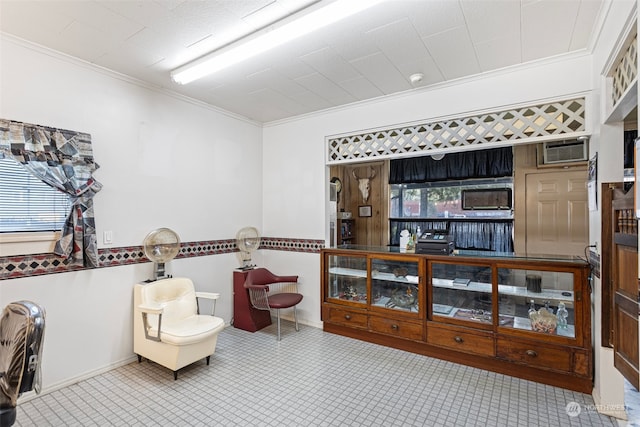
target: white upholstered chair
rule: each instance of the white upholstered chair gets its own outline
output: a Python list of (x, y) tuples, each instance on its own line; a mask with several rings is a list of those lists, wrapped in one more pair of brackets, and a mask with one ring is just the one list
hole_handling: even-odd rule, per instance
[[(210, 357), (215, 351), (218, 335), (224, 328), (224, 320), (214, 316), (215, 302), (219, 297), (218, 293), (196, 292), (192, 281), (187, 278), (168, 278), (144, 284), (136, 284), (134, 288), (134, 351), (138, 356), (138, 361), (141, 362), (143, 357), (155, 362), (172, 370), (177, 380), (177, 370), (205, 357), (208, 366)], [(199, 314), (198, 298), (206, 298), (214, 301), (212, 315)]]

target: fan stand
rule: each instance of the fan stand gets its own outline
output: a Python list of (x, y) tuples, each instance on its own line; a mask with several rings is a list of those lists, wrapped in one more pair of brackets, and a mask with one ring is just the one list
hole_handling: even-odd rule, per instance
[(163, 279), (168, 277), (165, 274), (165, 263), (163, 262), (157, 262), (156, 264), (155, 262), (154, 276), (154, 280), (158, 280)]
[(243, 262), (243, 266), (239, 269), (242, 271), (247, 271), (255, 268), (257, 266), (253, 264), (251, 264), (251, 257), (250, 253), (246, 252), (243, 252), (242, 260)]

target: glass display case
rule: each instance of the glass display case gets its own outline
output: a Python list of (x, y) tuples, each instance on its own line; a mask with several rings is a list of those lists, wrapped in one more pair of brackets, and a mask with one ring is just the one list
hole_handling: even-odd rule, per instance
[(353, 303), (367, 305), (367, 258), (363, 256), (339, 255), (331, 255), (327, 257), (328, 269), (328, 280), (327, 295), (328, 299), (352, 302)]
[(498, 276), (499, 312), (500, 316), (511, 320), (500, 326), (549, 335), (557, 335), (572, 338), (576, 338), (575, 319), (575, 309), (574, 274), (570, 272), (533, 270), (514, 268), (498, 268)]
[(592, 391), (593, 371), (589, 266), (585, 261), (575, 257), (457, 251), (450, 255), (403, 253), (396, 247), (374, 247), (349, 246), (321, 250), (322, 288), (322, 322), (325, 331), (448, 360), (582, 392)]
[(476, 322), (488, 324), (492, 324), (492, 315), (493, 311), (492, 300), (492, 270), (490, 265), (468, 265), (432, 262), (430, 266), (431, 270), (432, 297), (431, 306), (433, 317), (439, 316), (451, 319)]
[(373, 258), (371, 262), (371, 284), (372, 306), (377, 307), (412, 312), (416, 313), (420, 311), (419, 290), (420, 276), (419, 278), (419, 266), (417, 261), (401, 261), (390, 259)]

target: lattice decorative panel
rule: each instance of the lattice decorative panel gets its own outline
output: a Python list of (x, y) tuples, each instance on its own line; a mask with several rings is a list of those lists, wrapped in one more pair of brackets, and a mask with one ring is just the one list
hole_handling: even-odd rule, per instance
[(638, 72), (637, 37), (635, 37), (621, 59), (617, 66), (613, 72), (613, 92), (612, 90), (613, 105), (615, 106), (627, 89), (637, 77)]
[(483, 144), (489, 146), (493, 144), (526, 140), (533, 140), (553, 136), (567, 138), (585, 130), (585, 98), (577, 98), (503, 111), (410, 126), (328, 139), (327, 144), (328, 151), (327, 164), (400, 156), (409, 153), (426, 153), (435, 150), (441, 151), (454, 150), (459, 151), (460, 147)]

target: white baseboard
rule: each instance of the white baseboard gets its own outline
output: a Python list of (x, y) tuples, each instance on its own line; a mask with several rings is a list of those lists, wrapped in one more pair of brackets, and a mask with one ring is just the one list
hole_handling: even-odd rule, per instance
[(599, 394), (598, 390), (594, 388), (592, 394), (594, 400), (595, 408), (599, 413), (613, 417), (619, 420), (623, 421), (627, 420), (627, 415), (625, 409), (615, 409), (621, 405), (608, 404), (603, 402)]
[(137, 356), (135, 354), (128, 357), (95, 370), (89, 371), (81, 375), (47, 386), (42, 389), (40, 394), (36, 394), (35, 391), (25, 392), (18, 400), (18, 405), (23, 402), (26, 402), (42, 395), (50, 393), (79, 382), (128, 364), (137, 360)]

